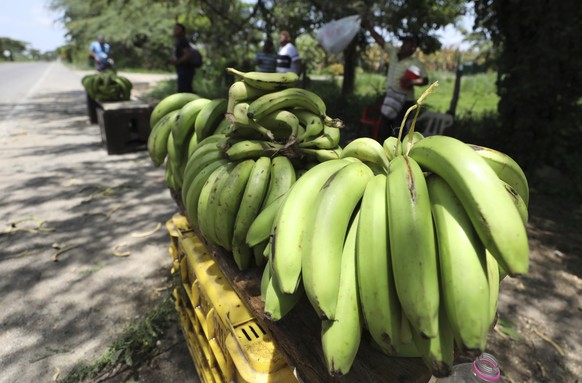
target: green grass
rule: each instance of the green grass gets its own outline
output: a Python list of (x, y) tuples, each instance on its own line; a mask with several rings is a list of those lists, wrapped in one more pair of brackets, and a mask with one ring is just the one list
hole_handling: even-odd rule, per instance
[(173, 300), (168, 296), (149, 312), (144, 318), (139, 321), (131, 323), (112, 343), (105, 352), (90, 364), (80, 364), (73, 368), (71, 372), (62, 378), (58, 380), (58, 383), (74, 383), (93, 378), (105, 370), (110, 369), (121, 363), (127, 366), (136, 368), (142, 363), (150, 359), (157, 349), (156, 343), (161, 338), (169, 327), (171, 323), (176, 321), (176, 312), (174, 306)]

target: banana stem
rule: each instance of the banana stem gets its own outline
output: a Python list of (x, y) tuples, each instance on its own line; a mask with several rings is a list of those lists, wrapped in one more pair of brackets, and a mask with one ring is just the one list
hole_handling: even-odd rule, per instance
[(400, 155), (399, 147), (402, 137), (402, 132), (404, 129), (405, 124), (409, 114), (414, 110), (419, 108), (419, 104), (414, 104), (416, 105), (411, 106), (406, 112), (404, 117), (401, 123), (400, 130), (399, 128), (398, 140), (395, 147), (396, 156)]
[(438, 81), (435, 81), (425, 90), (417, 100), (415, 105), (411, 106), (406, 112), (401, 124), (398, 136), (398, 141), (395, 148), (396, 154), (397, 156), (399, 152), (398, 147), (401, 141), (402, 136), (402, 132), (409, 114), (414, 110), (416, 110), (415, 116), (413, 118), (410, 129), (408, 134), (409, 138), (405, 154), (406, 156), (411, 148), (412, 136), (414, 132), (415, 124), (420, 111), (420, 108), (424, 101), (426, 97), (430, 95), (438, 85)]
[(240, 71), (234, 68), (229, 68), (231, 67), (227, 68), (226, 67), (227, 72), (231, 74), (234, 74), (241, 77), (244, 77), (246, 73)]

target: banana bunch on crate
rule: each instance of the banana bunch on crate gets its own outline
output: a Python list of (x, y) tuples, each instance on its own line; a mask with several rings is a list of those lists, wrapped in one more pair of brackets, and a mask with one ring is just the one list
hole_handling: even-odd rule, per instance
[(114, 71), (106, 71), (105, 72), (87, 75), (82, 78), (81, 82), (89, 96), (95, 100), (107, 102), (108, 101), (124, 101), (129, 100), (131, 96), (132, 84), (128, 79), (122, 76), (118, 76)]
[(268, 208), (258, 215), (247, 233), (247, 244), (253, 245), (269, 239), (265, 252), (267, 261), (261, 285), (266, 314), (273, 320), (282, 319), (305, 293), (322, 323), (322, 344), (330, 375), (344, 375), (349, 371), (358, 350), (363, 329), (367, 329), (377, 347), (390, 356), (422, 357), (435, 376), (446, 376), (451, 372), (454, 345), (462, 349), (481, 350), (485, 349), (488, 332), (495, 319), (500, 280), (508, 274), (516, 277), (528, 271), (527, 207), (529, 192), (527, 180), (519, 165), (508, 156), (492, 149), (466, 144), (452, 137), (440, 136), (422, 137), (413, 127), (402, 143), (398, 138), (389, 138), (381, 145), (370, 138), (358, 138), (344, 147), (340, 158), (321, 163), (307, 170), (284, 197), (276, 212)]
[(190, 223), (200, 231), (207, 241), (231, 252), (238, 267), (243, 271), (253, 262), (262, 266), (265, 261), (264, 251), (267, 247), (268, 237), (251, 246), (246, 241), (247, 233), (251, 225), (260, 214), (266, 211), (270, 214), (276, 212), (284, 196), (299, 177), (310, 168), (321, 162), (340, 158), (342, 150), (339, 146), (341, 121), (327, 116), (325, 102), (315, 93), (295, 87), (299, 80), (295, 73), (245, 73), (229, 68), (228, 70), (241, 78), (230, 86), (228, 97), (210, 100), (191, 93), (177, 93), (162, 100), (153, 110), (150, 119), (151, 131), (148, 142), (148, 150), (155, 167), (165, 163), (166, 181), (170, 189), (179, 192)]

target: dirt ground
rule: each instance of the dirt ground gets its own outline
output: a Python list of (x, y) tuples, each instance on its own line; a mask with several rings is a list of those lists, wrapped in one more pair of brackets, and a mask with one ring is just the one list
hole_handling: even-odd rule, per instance
[[(11, 135), (0, 137), (0, 182), (3, 191), (0, 200), (0, 285), (0, 383), (50, 382), (57, 374), (63, 378), (77, 362), (90, 362), (105, 351), (110, 342), (127, 324), (144, 316), (162, 299), (168, 288), (167, 276), (170, 265), (167, 236), (164, 227), (144, 239), (133, 236), (151, 230), (171, 217), (176, 209), (164, 185), (163, 170), (153, 168), (145, 152), (108, 157), (102, 146), (98, 127), (88, 123), (84, 95), (79, 82), (81, 74), (59, 65), (50, 69), (54, 79), (44, 85), (3, 122), (11, 129)], [(503, 280), (501, 290), (498, 325), (489, 338), (488, 351), (499, 359), (505, 380), (509, 382), (579, 382), (582, 372), (582, 204), (542, 194), (534, 188), (531, 196), (528, 228), (531, 252), (531, 270), (524, 278)], [(135, 368), (120, 366), (101, 374), (100, 382), (199, 382), (176, 322), (172, 322), (169, 330), (159, 344), (157, 356), (139, 362)], [(135, 94), (145, 93), (155, 82), (168, 76), (127, 74), (137, 85)], [(124, 258), (113, 255), (113, 247), (132, 254)]]

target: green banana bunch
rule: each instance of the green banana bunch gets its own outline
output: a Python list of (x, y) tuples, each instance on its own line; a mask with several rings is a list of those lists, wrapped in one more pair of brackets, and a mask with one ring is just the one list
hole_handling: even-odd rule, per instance
[(412, 158), (400, 155), (390, 162), (390, 172), (387, 178), (387, 184), (388, 224), (390, 241), (390, 252), (396, 289), (402, 308), (412, 324), (414, 331), (420, 333), (426, 338), (432, 338), (438, 335), (439, 286), (437, 262), (433, 223), (431, 219), (431, 208), (425, 179), (421, 168)]
[(518, 275), (527, 272), (529, 251), (526, 231), (518, 211), (496, 174), (484, 159), (472, 149), (460, 141), (450, 137), (442, 136), (432, 136), (419, 141), (412, 147), (410, 154), (425, 170), (433, 172), (442, 177), (449, 185), (460, 200), (481, 240), (503, 268), (513, 275)]
[(95, 100), (100, 101), (124, 101), (129, 100), (131, 96), (132, 84), (128, 79), (122, 76), (118, 76), (114, 71), (107, 71), (106, 72), (88, 75), (84, 76), (81, 80), (81, 82), (89, 96)]
[(242, 72), (232, 68), (227, 68), (227, 72), (241, 77), (242, 81), (254, 88), (268, 91), (281, 90), (279, 89), (289, 88), (297, 85), (299, 81), (299, 78), (296, 73), (292, 72), (280, 73), (247, 72)]
[(311, 212), (303, 223), (306, 229), (302, 244), (302, 254), (301, 271), (306, 294), (320, 318), (330, 320), (335, 319), (341, 268), (341, 257), (343, 246), (352, 215), (364, 193), (365, 188), (368, 182), (373, 176), (372, 171), (364, 164), (360, 162), (355, 162), (349, 164), (327, 179), (317, 194)]
[(356, 271), (356, 239), (358, 230), (359, 212), (350, 224), (343, 248), (340, 261), (341, 267), (339, 286), (337, 292), (337, 304), (334, 320), (322, 320), (322, 346), (327, 365), (328, 371), (331, 376), (342, 376), (348, 373), (356, 356), (360, 344), (362, 328), (361, 315), (358, 292), (358, 287)]

